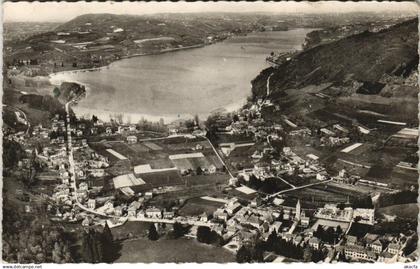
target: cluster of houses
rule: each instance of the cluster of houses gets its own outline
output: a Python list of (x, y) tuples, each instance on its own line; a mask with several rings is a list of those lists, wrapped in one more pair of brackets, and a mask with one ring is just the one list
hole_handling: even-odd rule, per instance
[(282, 205), (284, 199), (279, 203), (273, 200), (273, 205), (269, 205), (263, 206), (254, 200), (249, 205), (245, 206), (240, 203), (234, 197), (222, 207), (216, 210), (213, 215), (213, 220), (223, 224), (224, 229), (220, 229), (219, 234), (229, 241), (225, 246), (228, 250), (237, 251), (243, 245), (256, 242), (259, 239), (267, 240), (270, 234), (274, 232), (281, 238), (286, 241), (302, 247), (309, 246), (314, 249), (321, 249), (323, 245), (322, 241), (314, 236), (314, 230), (309, 227), (311, 219), (301, 207), (300, 201), (296, 202), (296, 206), (290, 206)]
[(346, 258), (352, 261), (373, 262), (375, 261), (388, 263), (401, 261), (402, 255), (403, 250), (408, 240), (407, 236), (394, 236), (386, 234), (382, 235), (368, 233), (361, 238), (357, 238), (356, 236), (348, 235), (345, 238), (345, 242), (343, 248), (344, 253)]
[(290, 147), (284, 147), (281, 157), (288, 161), (283, 161), (272, 158), (270, 163), (266, 164), (256, 162), (253, 168), (242, 169), (238, 174), (238, 176), (243, 177), (247, 182), (252, 174), (258, 179), (263, 180), (267, 178), (283, 175), (285, 174), (292, 175), (296, 173), (299, 177), (304, 178), (315, 178), (318, 180), (326, 180), (330, 178), (324, 167), (319, 164), (317, 155), (312, 154), (308, 154), (305, 159), (302, 158), (293, 152)]
[(139, 219), (149, 218), (160, 219), (164, 218), (167, 219), (171, 219), (175, 217), (175, 210), (163, 210), (159, 208), (155, 207), (146, 207), (144, 202), (151, 198), (152, 195), (148, 194), (143, 197), (139, 197), (138, 199), (130, 203), (124, 203), (116, 205), (112, 199), (107, 200), (102, 206), (98, 207), (97, 201), (94, 199), (88, 199), (87, 204), (88, 208), (107, 215), (109, 216), (116, 217), (141, 218)]

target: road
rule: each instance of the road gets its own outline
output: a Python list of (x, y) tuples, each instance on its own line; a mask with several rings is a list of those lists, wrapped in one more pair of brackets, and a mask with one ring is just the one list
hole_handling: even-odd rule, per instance
[(271, 73), (268, 77), (267, 79), (266, 86), (267, 91), (266, 96), (267, 99), (270, 94), (270, 80), (271, 76), (275, 73)]
[(72, 139), (70, 127), (70, 114), (69, 112), (70, 104), (76, 100), (71, 100), (65, 104), (66, 118), (67, 141), (68, 151), (69, 167), (70, 179), (70, 183), (72, 191), (72, 195), (74, 196), (75, 202), (76, 205), (83, 210), (87, 212), (101, 216), (108, 217), (117, 217), (115, 216), (110, 216), (96, 211), (92, 209), (88, 208), (79, 202), (77, 198), (77, 186), (76, 182), (75, 163), (73, 153), (72, 143)]
[(286, 184), (290, 186), (294, 189), (298, 188), (294, 185), (285, 180), (281, 177), (277, 175), (275, 178), (279, 179), (285, 183)]
[(283, 190), (273, 194), (269, 195), (265, 198), (267, 200), (275, 197), (275, 196), (283, 194), (288, 192), (297, 190), (302, 189), (313, 186), (323, 184), (325, 184), (332, 181), (332, 179), (328, 179), (330, 180), (326, 180), (309, 184), (296, 187), (291, 189)]
[(221, 157), (212, 143), (206, 136), (199, 136), (207, 140), (211, 146), (218, 158), (223, 165), (224, 166), (231, 177), (231, 178), (235, 178), (234, 177), (232, 173), (229, 169), (229, 168), (225, 163)]
[(198, 226), (203, 226), (212, 227), (216, 225), (213, 223), (205, 222), (201, 221), (187, 220), (167, 219), (156, 218), (134, 217), (128, 217), (128, 221), (138, 221), (145, 222), (160, 223), (164, 223), (171, 224), (178, 223), (187, 225)]
[(270, 93), (270, 80), (271, 76), (275, 73), (274, 72), (270, 74), (267, 79), (266, 84), (266, 88), (267, 92), (266, 93), (266, 97), (264, 98), (262, 103), (258, 106), (260, 111), (264, 103), (268, 98)]

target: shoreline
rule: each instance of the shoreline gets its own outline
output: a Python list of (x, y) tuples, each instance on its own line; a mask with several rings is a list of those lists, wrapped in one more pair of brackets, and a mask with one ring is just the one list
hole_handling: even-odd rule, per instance
[[(137, 122), (143, 118), (153, 122), (159, 121), (160, 118), (164, 119), (165, 123), (171, 123), (178, 120), (185, 120), (193, 118), (195, 115), (186, 113), (184, 114), (171, 115), (165, 114), (156, 115), (144, 113), (132, 112), (120, 112), (103, 109), (98, 109), (80, 106), (73, 107), (73, 109), (76, 114), (81, 117), (94, 114), (103, 120), (109, 121), (111, 115), (122, 114), (124, 118), (124, 122), (128, 122), (132, 121)], [(123, 56), (120, 58), (105, 65), (92, 68), (87, 68), (61, 71), (49, 74), (47, 77), (52, 85), (59, 85), (61, 82), (68, 81), (74, 82), (85, 86), (87, 91), (87, 96), (89, 95), (90, 91), (89, 85), (76, 81), (65, 79), (66, 74), (70, 74), (100, 71), (105, 68), (109, 68), (112, 63), (131, 58), (145, 56), (159, 55), (167, 53), (199, 48), (202, 48), (219, 43), (222, 43), (229, 39), (236, 37), (234, 36), (216, 42), (199, 44), (178, 48), (167, 49), (150, 53), (142, 53)], [(246, 99), (226, 105), (228, 106), (219, 107), (205, 114), (197, 114), (201, 118), (206, 118), (216, 111), (223, 111), (229, 113), (240, 110), (246, 103)], [(51, 82), (54, 78), (58, 78), (54, 84)], [(294, 29), (289, 29), (288, 31), (300, 29), (306, 29), (304, 28), (298, 28)], [(58, 79), (61, 74), (64, 78)], [(311, 32), (315, 30), (312, 28)]]
[(107, 68), (112, 64), (119, 61), (132, 58), (146, 56), (150, 56), (163, 54), (173, 52), (192, 49), (201, 48), (214, 44), (216, 43), (212, 43), (208, 44), (200, 44), (183, 47), (179, 48), (175, 48), (163, 50), (157, 52), (143, 53), (134, 54), (130, 55), (122, 56), (120, 58), (110, 62), (107, 64), (101, 66), (90, 68), (86, 68), (72, 69), (55, 72), (53, 72), (44, 77), (48, 78), (51, 78), (52, 76), (59, 75), (67, 73), (90, 72), (101, 71), (99, 70), (106, 68)]
[[(232, 38), (240, 36), (246, 36), (253, 33), (258, 33), (261, 31), (251, 31), (243, 35), (236, 35), (230, 36), (222, 40), (217, 41), (210, 43), (205, 43), (188, 46), (177, 48), (165, 49), (160, 51), (154, 52), (144, 53), (140, 53), (129, 55), (122, 56), (118, 59), (112, 61), (107, 64), (101, 66), (90, 68), (86, 68), (72, 69), (61, 71), (51, 73), (44, 77), (49, 77), (57, 74), (61, 74), (67, 72), (90, 72), (97, 71), (110, 66), (112, 63), (127, 59), (138, 57), (147, 56), (158, 55), (173, 52), (192, 49), (201, 48), (224, 42)], [(285, 31), (271, 31), (274, 32), (286, 32), (299, 29), (309, 29), (303, 27), (301, 28), (290, 28)], [(318, 28), (308, 28), (312, 30), (306, 34), (306, 36), (311, 32), (319, 30)], [(303, 50), (303, 44), (301, 44), (302, 48)]]
[[(122, 114), (124, 118), (124, 121), (138, 121), (142, 119), (154, 122), (158, 122), (160, 119), (164, 119), (165, 124), (170, 124), (178, 120), (184, 120), (193, 119), (194, 115), (187, 114), (175, 116), (161, 115), (154, 115), (132, 112), (118, 112), (101, 109), (94, 109), (78, 106), (71, 108), (78, 117), (84, 117), (94, 115), (104, 121), (110, 121), (110, 115)], [(206, 47), (217, 43), (226, 41), (229, 37), (218, 42), (200, 44), (177, 48), (162, 50), (158, 52), (146, 53), (142, 53), (124, 56), (103, 66), (91, 68), (76, 69), (54, 72), (45, 76), (51, 85), (55, 86), (59, 86), (59, 84), (55, 84), (51, 82), (52, 78), (62, 75), (82, 72), (93, 72), (100, 71), (105, 68), (109, 68), (110, 65), (116, 62), (123, 60), (137, 57), (157, 55), (174, 52)], [(242, 102), (232, 103), (225, 107), (216, 108), (215, 110), (223, 110), (226, 112), (233, 112), (241, 108), (245, 101), (240, 101)], [(66, 82), (74, 82), (86, 87), (86, 97), (89, 95), (90, 89), (87, 84), (76, 81), (70, 81), (66, 80)], [(213, 112), (210, 112), (205, 115), (197, 115), (200, 117), (209, 117)]]

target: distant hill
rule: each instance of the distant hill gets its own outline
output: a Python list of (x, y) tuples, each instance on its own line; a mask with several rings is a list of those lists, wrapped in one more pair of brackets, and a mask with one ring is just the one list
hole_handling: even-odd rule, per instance
[[(210, 18), (204, 19), (197, 17), (190, 18), (187, 20), (182, 20), (177, 17), (175, 18), (162, 16), (158, 17), (146, 16), (103, 14), (85, 14), (77, 17), (59, 26), (53, 31), (48, 34), (33, 37), (35, 41), (45, 41), (45, 36), (48, 39), (61, 39), (69, 42), (97, 42), (101, 44), (119, 44), (123, 42), (127, 45), (137, 40), (161, 37), (169, 37), (173, 38), (173, 43), (185, 45), (190, 45), (202, 43), (208, 36), (225, 35), (232, 32), (249, 32), (253, 27), (240, 21)], [(69, 32), (69, 36), (64, 34)]]
[(266, 93), (266, 79), (273, 72), (270, 82), (271, 89), (275, 95), (287, 89), (298, 89), (313, 84), (329, 83), (342, 84), (347, 80), (366, 82), (377, 82), (384, 74), (397, 75), (408, 75), (418, 65), (418, 56), (417, 52), (418, 42), (418, 19), (412, 19), (376, 33), (366, 32), (351, 36), (331, 43), (320, 45), (304, 51), (297, 55), (293, 59), (282, 64), (277, 69), (269, 68), (262, 71), (253, 81), (253, 97), (262, 96)]
[(226, 39), (232, 35), (248, 33), (262, 26), (258, 21), (260, 17), (236, 15), (191, 16), (183, 14), (172, 16), (163, 14), (143, 16), (104, 14), (85, 14), (77, 17), (47, 32), (38, 33), (19, 41), (6, 46), (5, 64), (21, 66), (23, 61), (30, 61), (38, 65), (43, 73), (48, 73), (76, 69), (92, 68), (106, 65), (121, 58), (138, 55), (165, 52), (171, 50), (199, 46)]
[(227, 13), (170, 13), (172, 14), (132, 15), (98, 14), (87, 14), (79, 16), (54, 28), (43, 28), (43, 31), (36, 31), (31, 35), (25, 35), (21, 39), (11, 40), (5, 43), (5, 50), (4, 63), (8, 66), (18, 67), (30, 64), (33, 74), (42, 75), (57, 72), (78, 69), (88, 69), (107, 65), (122, 58), (138, 55), (161, 53), (169, 51), (202, 46), (226, 39), (233, 35), (239, 35), (246, 34), (252, 31), (262, 31), (270, 29), (288, 29), (304, 27), (317, 28), (333, 27), (345, 24), (358, 25), (354, 28), (379, 26), (401, 19), (395, 14), (372, 14), (368, 13), (339, 15), (333, 14), (326, 14), (321, 16), (317, 14), (283, 14)]

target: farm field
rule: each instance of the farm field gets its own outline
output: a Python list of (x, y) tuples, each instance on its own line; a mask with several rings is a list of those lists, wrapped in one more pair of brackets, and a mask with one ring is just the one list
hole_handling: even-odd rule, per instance
[(193, 239), (182, 238), (174, 240), (161, 239), (157, 241), (151, 241), (147, 239), (140, 239), (124, 242), (121, 251), (121, 257), (116, 261), (121, 263), (138, 262), (148, 263), (183, 262), (195, 262), (199, 263), (208, 262), (218, 263), (235, 262), (235, 255), (223, 248), (202, 244)]
[(377, 214), (380, 216), (386, 214), (384, 215), (392, 216), (396, 216), (400, 218), (409, 219), (417, 219), (417, 217), (419, 213), (419, 209), (418, 204), (414, 203), (410, 204), (406, 204), (396, 205), (380, 208), (378, 209)]
[(253, 137), (251, 136), (247, 136), (244, 134), (236, 134), (232, 135), (228, 134), (219, 134), (218, 137), (218, 143), (230, 143), (234, 142), (238, 144), (242, 143), (246, 143), (253, 142)]
[(212, 196), (214, 195), (218, 197), (223, 195), (219, 189), (212, 186), (209, 185), (205, 186), (190, 186), (189, 188), (185, 188), (175, 191), (159, 194), (154, 197), (149, 201), (150, 205), (154, 205), (158, 207), (163, 207), (161, 206), (167, 204), (173, 201), (178, 201), (182, 202), (197, 197), (208, 196)]
[(348, 196), (351, 203), (353, 198), (360, 196), (360, 192), (339, 188), (335, 186), (327, 185), (319, 185), (300, 190), (292, 191), (287, 194), (287, 196), (299, 198), (303, 201), (305, 201), (315, 207), (323, 207), (325, 203), (346, 203)]
[(184, 183), (178, 171), (173, 170), (169, 170), (169, 171), (156, 172), (139, 174), (138, 176), (153, 187), (159, 187), (168, 186), (179, 185), (184, 184)]
[(186, 185), (190, 186), (197, 185), (219, 184), (227, 184), (230, 177), (226, 174), (211, 174), (209, 175), (196, 175), (183, 177), (183, 181), (184, 179), (186, 181)]
[(150, 152), (151, 151), (149, 147), (146, 146), (141, 143), (135, 143), (137, 144), (133, 144), (132, 143), (131, 148), (134, 150), (139, 153), (148, 152)]
[(132, 221), (128, 221), (123, 225), (112, 228), (111, 229), (112, 234), (114, 238), (114, 239), (123, 238), (127, 237), (127, 234), (131, 233), (134, 236), (142, 236), (147, 234), (150, 224), (151, 223), (144, 222)]
[(409, 170), (397, 167), (394, 167), (391, 173), (389, 181), (394, 184), (399, 185), (412, 186), (410, 185), (418, 186), (418, 174), (417, 172), (413, 170)]
[(250, 201), (254, 199), (258, 194), (257, 192), (249, 194), (247, 194), (238, 190), (234, 189), (231, 190), (227, 193), (233, 197), (236, 197), (245, 201)]
[[(196, 172), (198, 167), (204, 169), (208, 169), (213, 165), (220, 170), (223, 166), (208, 141), (198, 138), (190, 139), (182, 137), (168, 138), (130, 144), (119, 141), (110, 141), (91, 143), (91, 147), (100, 154), (109, 158), (112, 166), (107, 170), (115, 170), (121, 161), (118, 156), (123, 156), (127, 158), (128, 167), (126, 164), (111, 175), (121, 174), (130, 172), (133, 166), (149, 164), (152, 169), (159, 169), (172, 168), (176, 167), (180, 170), (191, 170)], [(187, 184), (192, 185), (198, 185), (218, 183), (225, 183), (227, 179), (225, 174), (210, 175), (205, 177), (198, 176), (184, 180), (178, 171), (159, 171), (161, 172), (145, 173), (137, 175), (141, 178), (152, 188), (166, 186)], [(185, 154), (186, 158), (180, 158), (172, 160), (169, 157), (175, 155), (182, 156)], [(189, 154), (201, 154), (201, 158), (188, 158)], [(170, 145), (176, 145), (176, 150), (170, 150)], [(200, 149), (196, 150), (197, 144)]]
[(182, 216), (198, 216), (205, 212), (209, 215), (213, 214), (214, 211), (218, 208), (224, 205), (223, 204), (223, 203), (212, 201), (207, 200), (197, 197), (198, 198), (193, 198), (188, 200), (184, 206), (179, 210), (179, 214)]
[(163, 149), (163, 148), (156, 144), (152, 142), (143, 142), (142, 144), (148, 148), (153, 151), (159, 151)]
[(312, 183), (319, 182), (316, 178), (304, 178), (297, 176), (282, 175), (281, 178), (282, 178), (291, 184), (297, 187), (300, 186)]
[(307, 146), (302, 144), (302, 142), (299, 143), (297, 143), (291, 147), (292, 151), (302, 158), (304, 159), (308, 159), (307, 155), (309, 154), (313, 154), (320, 158), (322, 158), (331, 153), (323, 151), (322, 151), (315, 148), (311, 146)]
[(311, 113), (311, 118), (316, 119), (317, 119), (328, 124), (331, 124), (339, 122), (342, 124), (346, 125), (347, 124), (351, 124), (351, 120), (349, 119), (347, 119), (331, 112), (329, 111), (337, 111), (335, 110), (330, 110), (327, 108), (322, 108)]
[(183, 171), (191, 169), (192, 171), (196, 171), (199, 166), (202, 169), (207, 169), (209, 168), (211, 164), (207, 159), (207, 158), (203, 156), (204, 157), (192, 158), (184, 158), (180, 159), (172, 160), (173, 164), (180, 170)]
[[(251, 156), (257, 149), (258, 148), (254, 145), (255, 146), (250, 146), (238, 147), (233, 150), (226, 159), (227, 159), (230, 166), (234, 168), (236, 170), (240, 170), (244, 168), (248, 168), (253, 167), (253, 163), (251, 158), (248, 156)], [(219, 153), (223, 156), (224, 156), (223, 153)]]
[(365, 177), (371, 168), (371, 164), (364, 164), (346, 160), (347, 159), (338, 159), (338, 160), (335, 164), (337, 171), (344, 169), (351, 174), (357, 175), (361, 177)]

